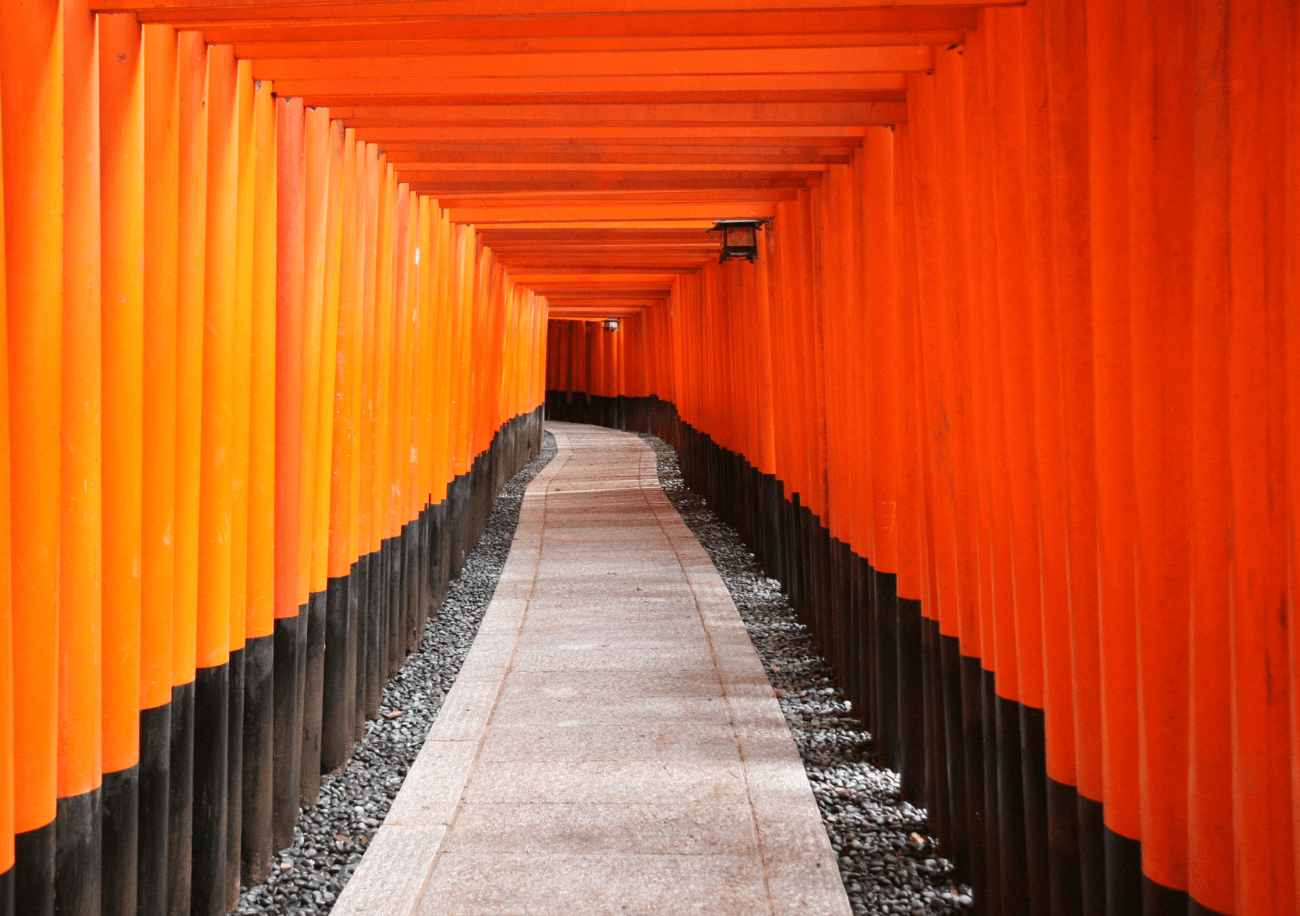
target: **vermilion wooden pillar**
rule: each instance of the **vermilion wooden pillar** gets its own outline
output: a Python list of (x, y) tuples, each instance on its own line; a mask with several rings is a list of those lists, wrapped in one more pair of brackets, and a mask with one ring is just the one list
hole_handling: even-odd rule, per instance
[(1129, 174), (1129, 320), (1135, 502), (1135, 595), (1139, 721), (1139, 804), (1144, 912), (1181, 912), (1186, 905), (1187, 791), (1187, 659), (1190, 646), (1187, 610), (1191, 580), (1189, 541), (1192, 404), (1191, 365), (1186, 356), (1192, 345), (1191, 272), (1187, 269), (1192, 251), (1193, 207), (1187, 188), (1193, 184), (1194, 14), (1184, 6), (1160, 4), (1144, 11), (1129, 10), (1130, 69), (1126, 89), (1130, 113), (1127, 153)]
[[(1045, 342), (1045, 361), (1060, 363), (1060, 410), (1065, 549), (1075, 761), (1072, 767), (1054, 770), (1049, 756), (1049, 821), (1053, 841), (1069, 843), (1071, 835), (1058, 833), (1053, 821), (1068, 823), (1070, 814), (1063, 807), (1074, 806), (1078, 855), (1077, 886), (1074, 872), (1052, 868), (1052, 905), (1090, 914), (1101, 885), (1101, 770), (1097, 586), (1096, 579), (1095, 472), (1093, 435), (1092, 340), (1090, 321), (1089, 221), (1078, 217), (1088, 206), (1087, 48), (1075, 39), (1085, 25), (1085, 10), (1078, 5), (1051, 0), (1043, 5), (1046, 88), (1050, 102), (1047, 128), (1050, 147), (1051, 285), (1048, 294), (1053, 298), (1048, 320), (1054, 324), (1055, 339)], [(1078, 798), (1070, 799), (1061, 781), (1065, 772), (1073, 775)], [(1045, 422), (1054, 422), (1050, 412), (1043, 412)]]
[(172, 632), (173, 696), (170, 777), (168, 908), (190, 907), (192, 884), (194, 772), (194, 745), (198, 663), (199, 521), (201, 499), (203, 363), (208, 154), (206, 107), (207, 48), (200, 33), (179, 32), (177, 50), (179, 117), (176, 370), (175, 523)]
[(1131, 509), (1134, 502), (1131, 352), (1129, 348), (1129, 233), (1127, 177), (1128, 107), (1124, 75), (1128, 56), (1125, 5), (1099, 0), (1088, 7), (1089, 98), (1091, 163), (1092, 293), (1099, 564), (1099, 594), (1102, 671), (1102, 729), (1106, 879), (1108, 914), (1132, 912), (1133, 889), (1140, 883), (1136, 842), (1139, 838), (1137, 711), (1132, 699), (1138, 690)]
[(274, 714), (275, 770), (273, 780), (273, 849), (291, 844), (298, 809), (302, 727), (300, 696), (305, 660), (305, 627), (300, 598), (300, 563), (306, 547), (300, 503), (304, 497), (301, 484), (303, 376), (304, 191), (305, 179), (302, 99), (276, 99), (277, 164), (275, 410), (275, 487)]
[[(13, 625), (10, 514), (10, 474), (7, 323), (0, 323), (0, 398), (0, 665), (7, 674), (0, 675), (0, 911), (8, 916), (14, 912), (15, 847), (14, 842), (14, 743)], [(7, 275), (5, 242), (3, 158), (3, 131), (0, 127), (0, 310), (7, 314)], [(0, 107), (0, 125), (4, 118)]]
[(144, 351), (142, 401), (142, 556), (140, 594), (140, 787), (137, 910), (143, 916), (159, 916), (167, 911), (170, 868), (171, 742), (174, 701), (183, 690), (173, 662), (173, 635), (177, 422), (178, 189), (179, 131), (177, 35), (169, 25), (148, 25), (141, 30), (144, 75), (143, 314)]
[(1234, 853), (1237, 912), (1294, 912), (1297, 905), (1297, 784), (1292, 780), (1298, 747), (1282, 738), (1294, 721), (1293, 698), (1277, 685), (1274, 674), (1300, 662), (1287, 654), (1287, 629), (1297, 622), (1285, 619), (1287, 559), (1278, 548), (1285, 536), (1284, 508), (1278, 496), (1300, 482), (1285, 480), (1283, 388), (1297, 367), (1285, 363), (1283, 328), (1296, 312), (1297, 299), (1285, 296), (1287, 271), (1295, 259), (1294, 207), (1276, 205), (1283, 176), (1288, 174), (1287, 152), (1296, 150), (1284, 113), (1296, 105), (1294, 68), (1290, 83), (1277, 77), (1275, 61), (1294, 61), (1297, 15), (1292, 3), (1267, 3), (1262, 8), (1231, 2), (1226, 20), (1229, 120), (1228, 277), (1227, 430), (1230, 467), (1230, 531), (1231, 683), (1234, 695), (1232, 748)]
[(245, 619), (244, 714), (241, 786), (240, 875), (249, 886), (264, 881), (269, 871), (272, 846), (275, 650), (276, 611), (277, 501), (277, 148), (275, 103), (270, 82), (257, 82), (254, 87), (253, 118), (253, 208), (251, 248), (251, 284), (249, 357), (248, 510)]
[(112, 359), (113, 370), (103, 374), (103, 535), (104, 745), (102, 914), (137, 914), (137, 891), (141, 672), (140, 668), (143, 472), (145, 167), (143, 63), (141, 53), (141, 28), (132, 16), (119, 14), (99, 18), (102, 176), (101, 193), (103, 313), (102, 346)]
[(203, 276), (200, 401), (203, 405), (199, 455), (196, 660), (194, 732), (192, 912), (215, 916), (224, 911), (226, 896), (227, 799), (229, 750), (230, 637), (234, 404), (234, 378), (238, 299), (237, 269), (238, 155), (237, 65), (231, 48), (215, 46), (208, 51), (206, 89), (206, 162)]
[(11, 456), (11, 519), (22, 519), (20, 536), (13, 538), (13, 629), (15, 646), (14, 681), (24, 686), (29, 699), (15, 705), (15, 901), (18, 908), (38, 914), (53, 912), (57, 732), (58, 608), (60, 461), (61, 346), (63, 298), (63, 183), (61, 153), (63, 144), (62, 11), (52, 2), (29, 7), (6, 22), (0, 53), (0, 127), (4, 132), (5, 205), (11, 435), (27, 444)]
[(235, 307), (233, 323), (234, 350), (231, 362), (231, 538), (229, 634), (229, 683), (227, 713), (226, 867), (225, 876), (227, 906), (238, 906), (242, 835), (244, 726), (247, 671), (248, 536), (249, 532), (248, 507), (251, 436), (252, 319), (256, 157), (254, 119), (255, 88), (249, 61), (237, 63), (235, 119), (237, 180), (235, 222)]
[(63, 39), (64, 124), (63, 145), (63, 262), (62, 437), (63, 446), (59, 578), (59, 734), (55, 896), (59, 912), (90, 913), (98, 902), (101, 876), (102, 671), (102, 432), (100, 220), (100, 173), (94, 17), (85, 3), (64, 4)]
[[(1222, 775), (1231, 771), (1232, 696), (1220, 686), (1230, 681), (1230, 657), (1222, 648), (1230, 643), (1230, 618), (1220, 611), (1229, 604), (1229, 567), (1221, 561), (1229, 552), (1228, 502), (1222, 498), (1199, 498), (1191, 508), (1190, 551), (1191, 555), (1188, 726), (1188, 893), (1200, 905), (1221, 913), (1234, 910), (1235, 875), (1221, 863), (1232, 855), (1232, 785)], [(1193, 257), (1199, 267), (1192, 275), (1193, 318), (1191, 360), (1193, 412), (1191, 429), (1190, 486), (1196, 494), (1226, 494), (1230, 488), (1227, 431), (1221, 419), (1227, 413), (1227, 305), (1228, 297), (1227, 240), (1228, 164), (1226, 155), (1227, 93), (1223, 51), (1227, 16), (1223, 4), (1206, 5), (1198, 36), (1197, 63), (1198, 100), (1196, 121), (1194, 206), (1205, 216), (1193, 225)]]
[(354, 418), (356, 366), (362, 302), (357, 293), (362, 264), (356, 244), (357, 184), (356, 143), (349, 144), (340, 124), (336, 135), (331, 131), (332, 154), (336, 143), (340, 172), (336, 185), (339, 196), (337, 224), (338, 256), (337, 289), (329, 294), (337, 297), (336, 320), (337, 357), (333, 361), (334, 378), (331, 387), (331, 447), (328, 501), (327, 614), (323, 681), (321, 767), (326, 773), (335, 770), (346, 758), (356, 728), (351, 706), (355, 699), (355, 685), (348, 680), (353, 628), (349, 621), (349, 574), (355, 557), (351, 541), (353, 525), (352, 480), (356, 436)]

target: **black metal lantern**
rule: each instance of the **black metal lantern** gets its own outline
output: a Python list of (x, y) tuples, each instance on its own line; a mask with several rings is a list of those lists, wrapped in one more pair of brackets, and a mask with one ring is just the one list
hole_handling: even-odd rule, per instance
[(608, 318), (603, 321), (603, 328), (607, 331), (618, 331), (619, 327), (619, 319), (613, 318)]
[(716, 221), (715, 226), (709, 232), (717, 231), (722, 233), (722, 245), (720, 263), (732, 258), (746, 257), (751, 263), (758, 259), (757, 232), (771, 219), (730, 219)]

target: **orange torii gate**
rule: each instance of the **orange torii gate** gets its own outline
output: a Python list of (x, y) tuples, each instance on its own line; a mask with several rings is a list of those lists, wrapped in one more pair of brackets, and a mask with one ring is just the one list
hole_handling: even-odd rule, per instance
[[(1295, 913), (1300, 815), (1300, 368), (1297, 12), (1287, 0), (945, 2), (854, 0), (547, 0), (366, 0), (38, 0), (6, 7), (0, 34), (0, 359), (0, 913), (224, 913), (291, 837), (298, 806), (340, 764), (476, 535), (500, 482), (538, 447), (541, 412), (655, 432), (677, 444), (692, 484), (727, 513), (793, 595), (912, 800), (923, 803), (986, 913)], [(718, 263), (714, 219), (767, 218), (759, 263)]]

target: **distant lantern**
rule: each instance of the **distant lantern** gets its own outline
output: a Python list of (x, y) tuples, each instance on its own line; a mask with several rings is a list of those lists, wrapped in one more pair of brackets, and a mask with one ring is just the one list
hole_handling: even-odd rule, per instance
[(603, 325), (605, 331), (618, 331), (619, 327), (619, 319), (610, 318), (604, 320)]
[(720, 263), (732, 258), (746, 257), (751, 263), (757, 260), (759, 252), (756, 233), (771, 219), (731, 219), (729, 220), (718, 220), (710, 232), (717, 231), (722, 233), (722, 245)]

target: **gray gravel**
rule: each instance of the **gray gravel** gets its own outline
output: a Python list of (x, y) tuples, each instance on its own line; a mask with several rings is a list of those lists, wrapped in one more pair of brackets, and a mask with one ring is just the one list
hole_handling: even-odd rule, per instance
[(971, 887), (954, 883), (952, 863), (937, 855), (935, 839), (925, 830), (926, 811), (900, 799), (898, 773), (872, 764), (871, 736), (853, 716), (831, 669), (817, 651), (805, 627), (799, 623), (777, 581), (767, 578), (736, 532), (706, 507), (705, 500), (684, 486), (675, 450), (657, 437), (641, 436), (657, 452), (659, 480), (666, 494), (714, 562), (727, 585), (775, 690), (805, 766), (855, 914), (911, 914), (960, 913), (973, 906)]
[(384, 818), (422, 744), (471, 645), (503, 569), (518, 519), (524, 489), (555, 454), (554, 438), (547, 433), (541, 455), (506, 484), (493, 509), (484, 534), (468, 557), (462, 575), (451, 583), (443, 607), (428, 621), (420, 647), (386, 686), (378, 719), (367, 724), (368, 732), (343, 772), (324, 778), (318, 805), (302, 808), (293, 846), (280, 852), (273, 861), (272, 874), (265, 885), (243, 889), (236, 913), (242, 916), (323, 916), (328, 913)]

